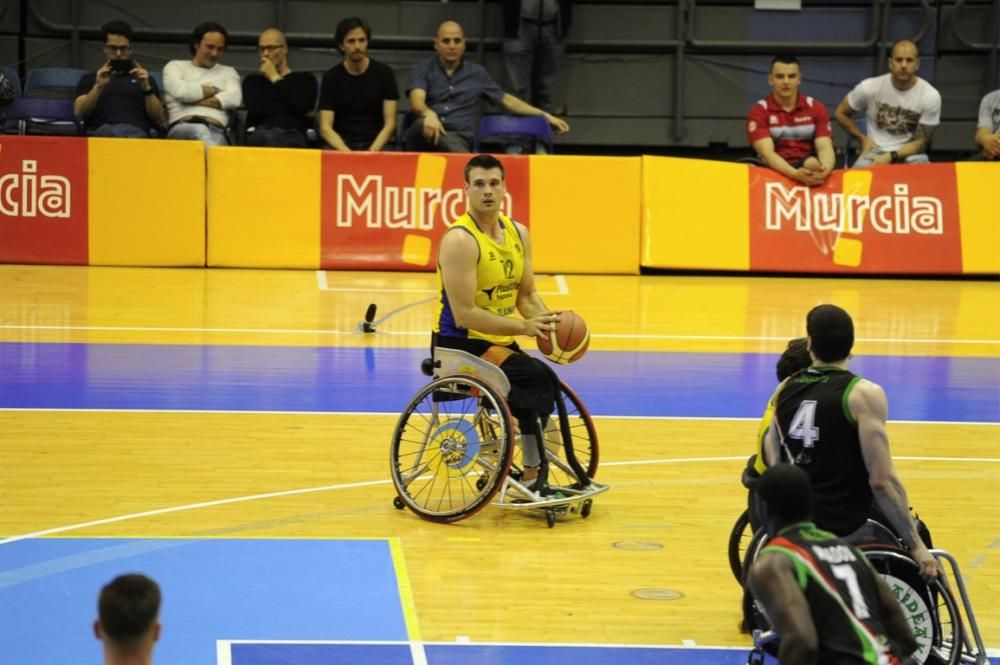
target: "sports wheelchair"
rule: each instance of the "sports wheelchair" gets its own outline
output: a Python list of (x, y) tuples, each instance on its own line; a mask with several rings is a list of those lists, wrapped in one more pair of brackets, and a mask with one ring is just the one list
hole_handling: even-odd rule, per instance
[[(919, 574), (919, 565), (902, 546), (895, 534), (885, 526), (873, 520), (869, 520), (870, 531), (880, 542), (858, 546), (878, 573), (882, 576), (898, 600), (917, 640), (918, 648), (911, 658), (922, 665), (957, 665), (961, 663), (988, 665), (987, 654), (957, 561), (948, 552), (938, 549), (929, 550), (939, 562), (948, 564), (944, 578), (927, 582)], [(747, 665), (764, 665), (767, 655), (778, 656), (778, 635), (771, 629), (766, 617), (747, 588), (744, 594), (743, 608), (746, 625), (752, 633), (754, 645), (748, 657)], [(745, 582), (750, 566), (767, 542), (767, 533), (760, 528), (753, 536), (746, 550), (740, 578)], [(949, 579), (954, 581), (962, 607), (956, 601)], [(900, 545), (883, 544), (883, 540)], [(964, 611), (966, 625), (962, 625)]]
[[(608, 486), (595, 480), (599, 457), (597, 434), (588, 410), (578, 396), (561, 380), (556, 411), (543, 428), (541, 443), (530, 437), (522, 440), (506, 400), (511, 384), (498, 366), (462, 350), (435, 347), (420, 369), (434, 379), (417, 392), (399, 418), (393, 434), (390, 455), (391, 474), (397, 495), (392, 503), (398, 509), (408, 508), (426, 520), (443, 523), (455, 522), (474, 515), (490, 503), (506, 508), (544, 510), (548, 527), (554, 527), (558, 515), (576, 513), (585, 518), (591, 514), (594, 496), (608, 490)], [(538, 488), (523, 481), (522, 445), (539, 445), (540, 468)]]

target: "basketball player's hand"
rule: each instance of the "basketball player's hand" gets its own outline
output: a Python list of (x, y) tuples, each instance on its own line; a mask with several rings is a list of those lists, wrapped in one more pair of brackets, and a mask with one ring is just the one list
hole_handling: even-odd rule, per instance
[(911, 554), (917, 563), (920, 569), (920, 575), (926, 580), (931, 580), (939, 577), (944, 580), (939, 563), (921, 541), (918, 545), (911, 549)]
[(424, 115), (423, 134), (425, 139), (434, 145), (438, 145), (441, 135), (447, 134), (439, 118), (436, 113), (431, 111)]
[(559, 320), (559, 312), (553, 311), (548, 311), (539, 314), (529, 319), (524, 319), (525, 335), (535, 337), (543, 337), (554, 331)]

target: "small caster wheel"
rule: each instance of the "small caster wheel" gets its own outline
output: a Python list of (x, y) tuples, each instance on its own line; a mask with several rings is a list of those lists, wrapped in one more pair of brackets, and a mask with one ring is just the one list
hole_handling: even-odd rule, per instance
[(592, 508), (592, 500), (588, 499), (583, 502), (580, 513), (582, 518), (586, 518), (590, 516)]
[(478, 491), (482, 491), (487, 485), (490, 478), (486, 475), (482, 475), (477, 479), (475, 484)]
[(397, 495), (393, 500), (393, 505), (396, 509), (401, 510), (405, 509), (405, 505), (402, 499)]
[(555, 512), (551, 510), (546, 510), (546, 521), (549, 528), (554, 528), (556, 521), (556, 517)]

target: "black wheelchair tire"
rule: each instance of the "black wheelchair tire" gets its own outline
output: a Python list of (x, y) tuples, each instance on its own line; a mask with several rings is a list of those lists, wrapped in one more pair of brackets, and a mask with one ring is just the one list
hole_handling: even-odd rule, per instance
[(741, 544), (745, 536), (746, 531), (750, 526), (749, 514), (748, 510), (744, 510), (737, 518), (731, 530), (729, 538), (727, 551), (730, 568), (733, 575), (739, 585), (743, 585), (743, 553), (741, 550)]

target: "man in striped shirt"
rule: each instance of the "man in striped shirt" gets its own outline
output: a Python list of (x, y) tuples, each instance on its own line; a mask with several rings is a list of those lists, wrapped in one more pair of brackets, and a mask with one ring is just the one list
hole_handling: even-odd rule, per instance
[(828, 110), (822, 102), (811, 97), (799, 94), (798, 89), (801, 82), (800, 68), (797, 59), (792, 56), (776, 56), (772, 62), (768, 78), (773, 93), (754, 104), (747, 117), (747, 129), (749, 140), (760, 159), (765, 165), (793, 180), (809, 186), (822, 185), (836, 165)]

